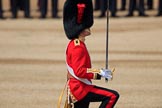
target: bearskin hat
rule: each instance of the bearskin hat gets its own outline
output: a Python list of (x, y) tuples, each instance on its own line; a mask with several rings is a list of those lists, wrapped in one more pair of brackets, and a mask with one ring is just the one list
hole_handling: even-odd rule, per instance
[(93, 25), (93, 9), (92, 0), (66, 0), (64, 5), (63, 12), (63, 22), (65, 33), (67, 37), (67, 38), (71, 40), (72, 39), (78, 38), (78, 36), (84, 29), (89, 28)]

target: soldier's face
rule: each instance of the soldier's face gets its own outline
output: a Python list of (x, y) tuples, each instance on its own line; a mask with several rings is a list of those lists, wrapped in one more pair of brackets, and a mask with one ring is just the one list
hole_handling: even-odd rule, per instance
[(84, 42), (85, 41), (85, 37), (90, 35), (91, 33), (90, 29), (88, 28), (84, 30), (80, 33), (79, 38), (80, 40)]
[(85, 36), (89, 36), (91, 33), (90, 28), (88, 28), (84, 30), (80, 33), (80, 35)]

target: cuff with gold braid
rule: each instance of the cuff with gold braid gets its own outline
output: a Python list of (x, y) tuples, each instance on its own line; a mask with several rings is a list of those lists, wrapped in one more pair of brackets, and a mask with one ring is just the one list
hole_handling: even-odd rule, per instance
[(93, 79), (98, 80), (102, 79), (101, 78), (101, 75), (98, 73), (100, 73), (100, 69), (96, 69), (88, 68), (87, 71), (87, 73), (93, 73), (94, 75)]

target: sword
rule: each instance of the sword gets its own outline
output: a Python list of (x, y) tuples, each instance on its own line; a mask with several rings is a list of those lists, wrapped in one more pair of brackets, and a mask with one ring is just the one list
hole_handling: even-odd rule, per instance
[[(108, 49), (109, 35), (109, 0), (107, 0), (107, 19), (106, 32), (106, 57), (105, 68), (108, 69), (108, 55), (109, 57), (108, 53)], [(105, 82), (108, 82), (108, 80), (109, 79), (105, 78)]]

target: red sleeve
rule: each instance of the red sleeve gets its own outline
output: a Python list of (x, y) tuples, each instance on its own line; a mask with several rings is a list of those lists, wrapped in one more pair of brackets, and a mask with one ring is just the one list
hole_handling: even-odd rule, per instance
[(73, 50), (72, 55), (71, 57), (73, 58), (71, 58), (72, 62), (71, 66), (72, 66), (73, 69), (76, 76), (80, 78), (93, 79), (94, 75), (93, 73), (87, 73), (87, 69), (88, 67), (86, 65), (87, 60), (86, 62), (87, 58), (86, 60), (87, 56), (87, 55), (84, 49), (84, 47), (83, 47), (79, 45), (80, 46), (76, 46)]

